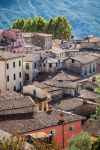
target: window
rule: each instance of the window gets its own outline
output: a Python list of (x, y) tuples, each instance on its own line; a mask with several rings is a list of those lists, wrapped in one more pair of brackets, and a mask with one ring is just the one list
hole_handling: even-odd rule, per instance
[(16, 91), (16, 86), (14, 86), (14, 91)]
[(53, 130), (49, 131), (49, 134), (52, 134), (53, 137), (56, 133), (55, 129), (51, 129)]
[(44, 67), (47, 65), (43, 64)]
[(9, 69), (9, 63), (7, 63), (7, 69)]
[(44, 111), (48, 110), (46, 108), (46, 103), (44, 103)]
[(42, 103), (39, 103), (39, 111), (43, 110), (42, 109)]
[(91, 64), (90, 67), (90, 72), (89, 70), (90, 74), (92, 72), (91, 69)]
[(21, 78), (21, 72), (19, 72), (19, 78)]
[(21, 90), (22, 85), (21, 82), (19, 84)]
[(29, 63), (26, 63), (26, 69), (29, 69)]
[(7, 76), (7, 82), (9, 82), (9, 76)]
[(34, 68), (36, 68), (36, 61), (34, 64)]
[(72, 58), (72, 63), (74, 63), (75, 62)]
[(49, 68), (52, 68), (52, 63), (49, 63)]
[(16, 80), (16, 74), (13, 74), (13, 79)]
[(19, 61), (19, 66), (21, 66), (21, 61)]
[(29, 79), (29, 74), (25, 74), (25, 80), (28, 81)]
[(56, 67), (58, 67), (58, 63), (56, 63)]
[(68, 131), (70, 131), (74, 130), (74, 126), (69, 126)]
[(94, 64), (93, 68), (93, 72), (95, 72), (96, 71), (95, 66)]
[(13, 68), (15, 68), (15, 62), (13, 62)]
[(33, 95), (36, 96), (36, 90), (33, 90)]

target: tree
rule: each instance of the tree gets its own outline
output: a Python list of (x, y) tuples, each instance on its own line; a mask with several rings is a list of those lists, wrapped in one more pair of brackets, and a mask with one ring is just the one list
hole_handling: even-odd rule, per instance
[(36, 150), (60, 150), (59, 146), (58, 146), (53, 140), (51, 144), (46, 143), (38, 139), (34, 141), (34, 145), (36, 148)]
[(66, 18), (61, 16), (60, 16), (50, 19), (48, 23), (47, 24), (46, 29), (46, 33), (52, 33), (54, 37), (55, 38), (59, 39), (63, 39), (67, 40), (71, 39), (72, 35), (72, 28), (70, 24)]
[(87, 132), (83, 132), (83, 130), (79, 135), (72, 137), (69, 142), (69, 146), (68, 150), (91, 150), (91, 142), (89, 134)]
[(44, 32), (45, 30), (46, 24), (47, 24), (46, 20), (42, 17), (40, 16), (38, 16), (34, 18), (33, 21), (34, 31), (37, 32)]
[(34, 30), (33, 22), (32, 18), (30, 18), (24, 21), (23, 31), (28, 32), (30, 32)]
[(51, 18), (47, 24), (46, 29), (45, 27), (45, 32), (48, 34), (53, 34), (54, 37), (55, 35), (55, 27), (56, 19), (55, 18)]
[(23, 140), (16, 139), (12, 137), (11, 138), (5, 141), (1, 142), (0, 143), (0, 150), (24, 150), (24, 144), (25, 144)]
[(94, 150), (100, 150), (100, 138), (97, 139), (97, 140), (93, 142), (92, 147), (91, 149)]
[(12, 28), (23, 29), (23, 28), (25, 21), (23, 18), (20, 18), (18, 19), (14, 22), (12, 24)]
[(100, 105), (97, 105), (96, 108), (96, 114), (91, 116), (91, 119), (100, 119)]

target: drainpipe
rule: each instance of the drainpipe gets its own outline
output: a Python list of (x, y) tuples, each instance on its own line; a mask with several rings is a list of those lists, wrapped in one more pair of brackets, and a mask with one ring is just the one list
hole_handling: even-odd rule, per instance
[(64, 150), (64, 123), (62, 123), (62, 138), (63, 148)]

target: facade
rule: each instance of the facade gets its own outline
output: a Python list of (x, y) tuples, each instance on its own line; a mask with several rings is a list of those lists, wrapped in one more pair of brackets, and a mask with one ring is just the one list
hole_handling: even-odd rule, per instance
[(90, 75), (96, 74), (98, 70), (97, 63), (98, 61), (98, 57), (87, 54), (88, 55), (79, 55), (72, 57), (70, 57), (70, 58), (66, 60), (66, 69), (70, 70), (82, 76), (83, 77), (92, 76)]
[(23, 65), (22, 67), (23, 63), (23, 57), (15, 54), (14, 53), (6, 52), (0, 52), (0, 90), (2, 91), (9, 90), (11, 91), (15, 90), (13, 91), (21, 90), (21, 89), (23, 85)]
[(37, 33), (33, 33), (35, 32), (31, 33), (24, 33), (22, 34), (24, 39), (27, 44), (30, 44), (38, 46), (42, 48), (42, 50), (47, 50), (52, 49), (52, 35), (51, 34)]
[(89, 37), (87, 37), (83, 40), (82, 40), (80, 44), (81, 44), (81, 48), (86, 49), (84, 48), (88, 48), (88, 49), (100, 47), (100, 38), (99, 37), (91, 36)]
[[(48, 109), (48, 102), (51, 100), (55, 100), (61, 98), (62, 98), (62, 91), (60, 89), (51, 87), (51, 88), (43, 83), (42, 81), (42, 83), (36, 82), (32, 83), (34, 84), (27, 85), (23, 87), (23, 93), (30, 94), (30, 95), (35, 98), (33, 98), (37, 104), (37, 111), (47, 111)], [(37, 100), (38, 97), (38, 102)]]
[(12, 46), (12, 50), (10, 51), (15, 52), (22, 52), (23, 51), (24, 39), (22, 36), (22, 31), (18, 29), (11, 29), (7, 30), (4, 30), (2, 33), (3, 37), (8, 39), (10, 43)]
[(49, 80), (44, 81), (45, 84), (53, 88), (54, 87), (62, 90), (62, 96), (65, 97), (69, 95), (71, 96), (75, 96), (80, 95), (81, 85), (75, 82), (65, 81), (66, 80), (60, 81), (58, 81), (56, 80), (51, 79)]
[(31, 97), (22, 95), (23, 94), (19, 94), (13, 91), (12, 92), (10, 91), (4, 91), (6, 92), (1, 92), (0, 95), (0, 107), (1, 105), (0, 112), (0, 119), (4, 119), (5, 117), (5, 119), (10, 118), (11, 115), (13, 119), (14, 114), (15, 115), (19, 115), (29, 113), (33, 115), (33, 114), (35, 111), (35, 104), (33, 100), (32, 101)]
[(36, 78), (37, 74), (41, 71), (40, 56), (39, 55), (31, 54), (26, 54), (23, 60), (23, 73), (24, 83), (32, 83)]
[(57, 70), (61, 68), (61, 63), (59, 59), (55, 58), (53, 58), (47, 57), (42, 64), (42, 72), (53, 73), (57, 71)]
[(38, 46), (42, 47), (43, 50), (47, 50), (52, 49), (52, 35), (50, 34), (37, 33), (33, 33), (33, 44)]
[(38, 113), (34, 115), (34, 118), (30, 118), (17, 120), (8, 120), (5, 122), (0, 122), (0, 128), (2, 131), (2, 127), (5, 132), (13, 133), (12, 134), (16, 131), (16, 128), (19, 132), (21, 134), (24, 136), (30, 134), (37, 133), (38, 135), (38, 132), (43, 132), (49, 136), (50, 133), (52, 135), (52, 139), (55, 140), (60, 147), (61, 150), (67, 147), (68, 146), (68, 142), (71, 137), (80, 133), (81, 131), (81, 121), (83, 118), (79, 116), (74, 114), (64, 113), (60, 111), (54, 110), (46, 112), (38, 112)]

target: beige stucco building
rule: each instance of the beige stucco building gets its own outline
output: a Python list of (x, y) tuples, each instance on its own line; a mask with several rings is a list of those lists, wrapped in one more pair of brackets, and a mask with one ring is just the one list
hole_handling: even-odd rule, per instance
[(23, 59), (23, 75), (24, 83), (32, 83), (32, 81), (34, 81), (37, 75), (41, 70), (40, 57), (38, 54), (32, 53), (34, 54), (26, 54), (24, 58)]
[(0, 52), (0, 89), (1, 91), (8, 90), (12, 91), (15, 90), (13, 91), (21, 90), (21, 88), (23, 85), (23, 68), (22, 63), (23, 65), (22, 61), (23, 63), (23, 57), (18, 55), (19, 54), (16, 54), (8, 52)]

